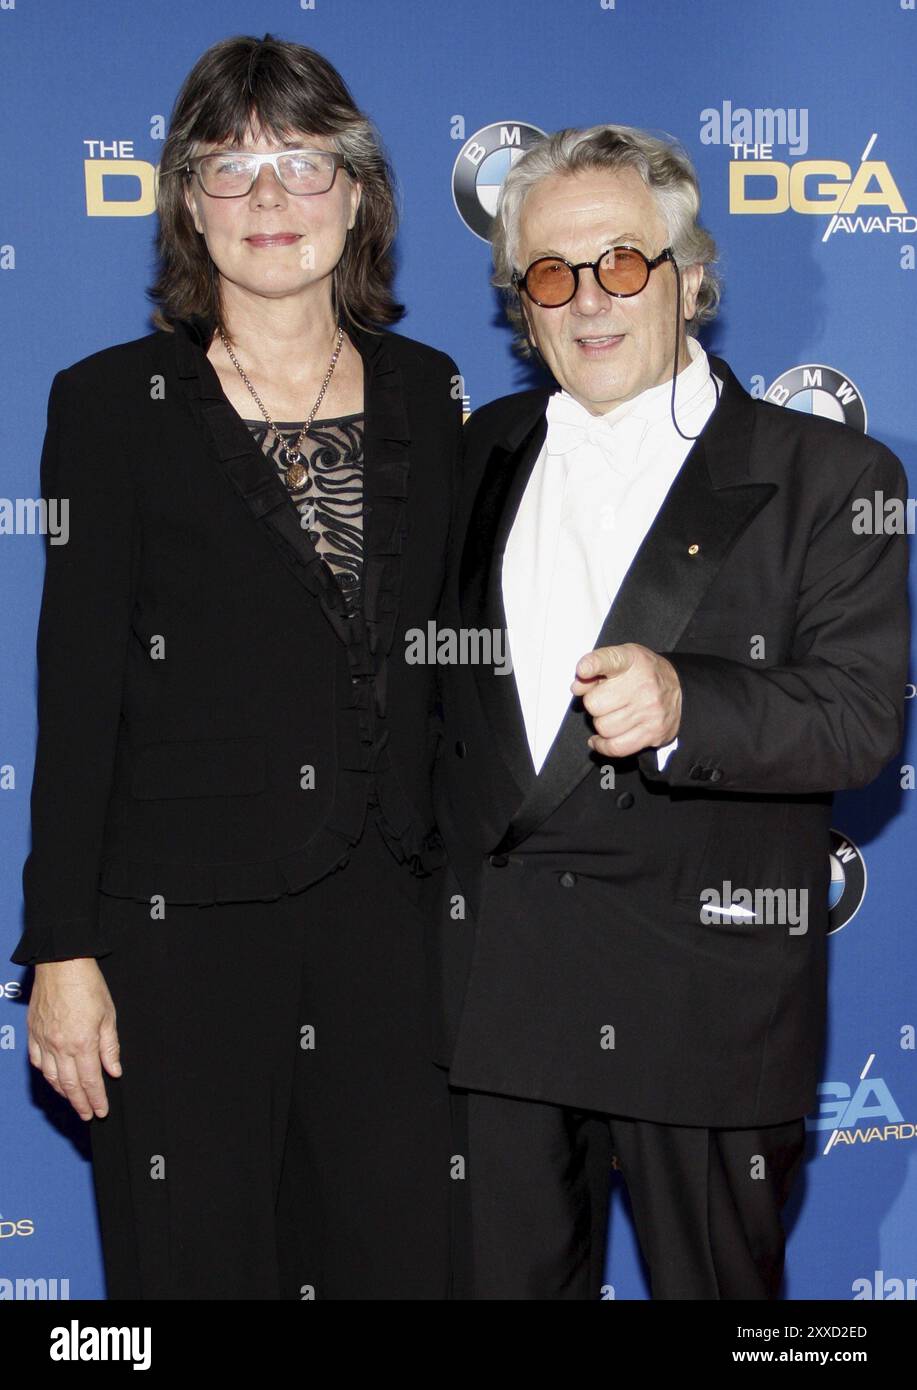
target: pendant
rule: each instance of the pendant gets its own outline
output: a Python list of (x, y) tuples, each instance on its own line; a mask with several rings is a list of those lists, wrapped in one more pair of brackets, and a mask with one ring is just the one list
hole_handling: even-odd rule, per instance
[(299, 462), (294, 462), (287, 470), (285, 476), (285, 481), (288, 488), (294, 491), (300, 488), (306, 480), (307, 474), (306, 468)]

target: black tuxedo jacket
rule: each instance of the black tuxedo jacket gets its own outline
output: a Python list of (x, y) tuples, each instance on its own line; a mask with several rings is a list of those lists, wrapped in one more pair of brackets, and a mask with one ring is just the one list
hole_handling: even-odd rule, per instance
[[(437, 1058), (460, 1086), (671, 1123), (734, 1127), (786, 1121), (813, 1108), (824, 1032), (829, 829), (832, 792), (869, 783), (900, 745), (909, 638), (906, 537), (853, 534), (851, 505), (857, 497), (907, 496), (902, 465), (882, 444), (841, 425), (750, 399), (724, 361), (710, 359), (724, 386), (719, 404), (686, 459), (623, 582), (595, 645), (636, 642), (669, 657), (684, 688), (678, 746), (660, 772), (654, 749), (613, 761), (587, 749), (591, 721), (574, 698), (539, 776), (531, 763), (514, 678), (479, 664), (443, 667), (445, 738), (436, 778), (436, 813), (455, 875), (434, 944), (433, 963), (443, 1000)], [(500, 398), (476, 412), (465, 428), (465, 470), (440, 626), (504, 630), (500, 572), (507, 535), (546, 432), (546, 390)], [(808, 926), (701, 920), (701, 891), (806, 890)]]
[(347, 618), (340, 589), (308, 537), (289, 493), (226, 397), (206, 353), (213, 325), (194, 319), (95, 354), (58, 373), (52, 386), (41, 469), (42, 494), (70, 499), (69, 543), (48, 547), (38, 640), (38, 743), (32, 795), (32, 849), (24, 868), (25, 930), (12, 959), (21, 963), (108, 952), (98, 894), (201, 904), (276, 898), (300, 890), (341, 863), (362, 832), (368, 804), (395, 856), (421, 876), (443, 859), (432, 817), (429, 781), (439, 735), (434, 668), (404, 662), (404, 630), (431, 620), (442, 590), (445, 552), (461, 442), (461, 408), (451, 389), (457, 367), (446, 355), (394, 333), (350, 332), (363, 360), (365, 387), (363, 613)]

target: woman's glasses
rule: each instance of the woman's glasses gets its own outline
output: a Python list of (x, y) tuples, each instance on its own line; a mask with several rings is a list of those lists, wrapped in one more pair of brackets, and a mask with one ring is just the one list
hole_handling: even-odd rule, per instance
[(302, 149), (269, 154), (233, 153), (213, 153), (198, 157), (181, 167), (198, 177), (204, 192), (213, 197), (239, 197), (250, 193), (262, 164), (270, 164), (284, 189), (291, 194), (304, 195), (318, 194), (328, 191), (334, 182), (337, 169), (346, 166), (345, 158), (337, 152)]
[(638, 294), (647, 284), (651, 271), (666, 260), (675, 261), (671, 247), (666, 248), (651, 261), (638, 248), (622, 245), (606, 250), (595, 261), (572, 264), (557, 256), (540, 257), (531, 263), (523, 274), (513, 272), (512, 281), (517, 289), (524, 288), (530, 299), (541, 307), (559, 307), (569, 302), (576, 295), (580, 270), (591, 269), (599, 285), (608, 294), (617, 297), (628, 297)]

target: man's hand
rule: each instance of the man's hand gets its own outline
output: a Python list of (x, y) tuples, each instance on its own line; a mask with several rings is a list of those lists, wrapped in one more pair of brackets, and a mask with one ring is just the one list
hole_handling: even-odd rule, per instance
[(109, 1111), (101, 1066), (114, 1078), (122, 1075), (114, 1006), (104, 977), (95, 958), (84, 957), (36, 964), (28, 1017), (30, 1063), (40, 1070), (56, 1092), (70, 1102), (81, 1118), (104, 1117)]
[(587, 740), (591, 749), (607, 756), (623, 757), (638, 753), (646, 748), (665, 746), (676, 738), (680, 726), (682, 693), (678, 676), (670, 662), (640, 644), (627, 643), (598, 649), (577, 661), (576, 676), (571, 686), (572, 694), (583, 697), (583, 704), (592, 718), (596, 733)]

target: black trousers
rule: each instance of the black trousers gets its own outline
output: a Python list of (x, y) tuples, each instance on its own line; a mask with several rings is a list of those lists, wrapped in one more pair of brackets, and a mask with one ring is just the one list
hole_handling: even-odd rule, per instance
[(455, 1297), (512, 1300), (582, 1300), (602, 1298), (611, 1178), (615, 1159), (627, 1186), (640, 1247), (649, 1268), (653, 1299), (777, 1299), (783, 1271), (785, 1238), (779, 1215), (804, 1157), (804, 1118), (762, 1128), (720, 1129), (668, 1125), (506, 1096), (461, 1091), (467, 1110), (467, 1132), (462, 1139), (467, 1165), (461, 1209)]
[(99, 961), (114, 1000), (122, 1049), (123, 1077), (104, 1076), (111, 1113), (89, 1123), (109, 1299), (446, 1299), (450, 1282), (451, 1123), (447, 1075), (432, 1062), (423, 947), (439, 887), (435, 878), (418, 880), (395, 861), (370, 823), (346, 866), (299, 895), (268, 902), (169, 907), (160, 922), (143, 903), (102, 897), (115, 949)]

